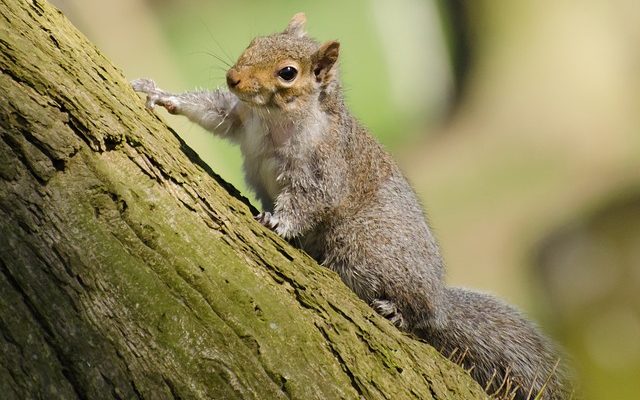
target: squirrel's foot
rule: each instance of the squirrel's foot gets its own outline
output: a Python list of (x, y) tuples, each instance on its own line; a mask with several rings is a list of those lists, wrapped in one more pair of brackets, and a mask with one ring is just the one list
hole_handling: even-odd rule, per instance
[(131, 85), (135, 92), (143, 93), (147, 95), (146, 106), (151, 111), (156, 104), (162, 106), (170, 113), (175, 115), (178, 111), (178, 99), (174, 96), (158, 88), (153, 80), (146, 78), (141, 78), (131, 81)]
[(256, 220), (266, 227), (272, 230), (276, 230), (279, 224), (279, 218), (274, 215), (270, 212), (266, 211), (264, 211), (255, 216), (254, 219)]
[(276, 232), (280, 236), (286, 239), (292, 238), (295, 234), (291, 228), (287, 221), (282, 219), (270, 212), (264, 211), (255, 216), (254, 219), (261, 223), (264, 226)]
[(399, 329), (403, 329), (406, 327), (406, 323), (402, 314), (398, 309), (394, 303), (388, 300), (375, 299), (371, 303), (372, 308), (379, 314), (387, 319)]

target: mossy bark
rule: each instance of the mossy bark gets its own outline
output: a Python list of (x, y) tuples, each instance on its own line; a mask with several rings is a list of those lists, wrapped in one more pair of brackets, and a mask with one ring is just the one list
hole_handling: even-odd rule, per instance
[(335, 275), (252, 220), (252, 210), (236, 191), (214, 174), (182, 140), (144, 106), (121, 73), (56, 10), (41, 0), (5, 0), (0, 5), (0, 391), (3, 399), (44, 398), (208, 398), (270, 399), (285, 398), (450, 399), (484, 398), (483, 392), (466, 374), (427, 345), (402, 334), (355, 297)]

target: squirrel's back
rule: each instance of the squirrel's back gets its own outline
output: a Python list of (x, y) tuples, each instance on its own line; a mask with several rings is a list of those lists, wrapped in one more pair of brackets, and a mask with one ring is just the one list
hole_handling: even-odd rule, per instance
[(565, 376), (564, 365), (560, 363), (558, 350), (536, 327), (514, 308), (492, 296), (464, 289), (445, 286), (443, 261), (436, 241), (428, 225), (418, 198), (395, 162), (355, 119), (347, 113), (342, 117), (349, 120), (333, 130), (344, 136), (341, 155), (348, 171), (344, 182), (348, 187), (344, 202), (331, 211), (301, 243), (320, 262), (335, 270), (358, 295), (401, 328), (415, 334), (460, 363), (490, 393), (516, 399), (532, 399), (541, 392), (541, 399), (564, 399), (570, 396)]
[(395, 307), (404, 311), (403, 316), (406, 324), (415, 324), (419, 321), (439, 322), (440, 295), (443, 285), (444, 268), (437, 244), (428, 226), (422, 209), (415, 194), (395, 162), (374, 138), (348, 113), (341, 115), (341, 123), (332, 130), (335, 137), (327, 140), (330, 144), (319, 144), (314, 157), (326, 158), (329, 151), (343, 170), (342, 178), (335, 181), (336, 191), (342, 191), (341, 201), (337, 202), (312, 229), (300, 238), (303, 248), (321, 263), (338, 272), (341, 277), (361, 298), (369, 303), (393, 300)]

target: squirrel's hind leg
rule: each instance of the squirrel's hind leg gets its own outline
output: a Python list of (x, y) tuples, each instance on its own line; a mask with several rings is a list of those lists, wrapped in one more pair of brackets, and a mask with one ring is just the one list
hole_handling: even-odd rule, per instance
[(402, 330), (406, 329), (407, 325), (404, 318), (402, 314), (396, 306), (392, 301), (379, 299), (376, 299), (371, 302), (371, 307), (379, 314), (387, 319), (392, 323), (398, 328)]

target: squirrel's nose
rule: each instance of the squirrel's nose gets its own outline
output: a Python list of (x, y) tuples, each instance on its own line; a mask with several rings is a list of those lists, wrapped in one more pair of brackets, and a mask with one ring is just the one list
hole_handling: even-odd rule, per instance
[(234, 69), (230, 69), (227, 73), (226, 78), (227, 84), (229, 88), (233, 88), (237, 86), (240, 82), (240, 80), (239, 73)]

